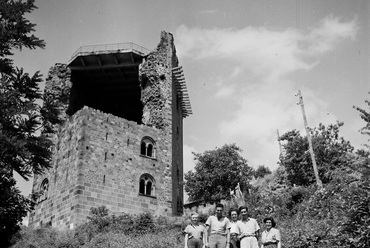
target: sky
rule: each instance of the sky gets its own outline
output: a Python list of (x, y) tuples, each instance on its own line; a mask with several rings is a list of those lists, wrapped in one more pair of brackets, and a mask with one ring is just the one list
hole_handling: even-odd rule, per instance
[[(158, 45), (161, 30), (173, 33), (179, 62), (183, 67), (193, 113), (184, 120), (184, 172), (193, 169), (195, 164), (192, 152), (201, 153), (233, 142), (243, 150), (242, 155), (253, 168), (264, 165), (274, 170), (278, 167), (279, 147), (277, 139), (277, 129), (280, 135), (295, 128), (305, 134), (301, 108), (295, 103), (299, 100), (295, 94), (301, 89), (309, 127), (316, 127), (319, 123), (330, 124), (345, 122), (339, 133), (354, 146), (359, 149), (368, 139), (357, 131), (364, 125), (353, 105), (365, 108), (365, 100), (370, 99), (369, 56), (369, 19), (370, 3), (365, 0), (314, 0), (310, 1), (292, 0), (187, 0), (108, 0), (35, 0), (38, 9), (26, 16), (37, 25), (35, 35), (46, 41), (46, 48), (29, 51), (25, 49), (15, 53), (14, 60), (16, 65), (31, 73), (39, 70), (45, 77), (50, 67), (56, 63), (68, 63), (72, 55), (80, 46), (132, 42), (152, 50)], [(19, 187), (26, 196), (31, 192), (32, 181), (18, 180)]]

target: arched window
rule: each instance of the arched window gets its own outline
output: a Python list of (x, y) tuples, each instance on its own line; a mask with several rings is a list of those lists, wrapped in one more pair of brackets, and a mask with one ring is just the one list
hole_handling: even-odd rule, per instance
[(40, 195), (39, 202), (40, 202), (47, 199), (48, 198), (48, 194), (49, 184), (48, 179), (44, 179), (41, 184), (40, 189), (41, 197)]
[(147, 156), (152, 157), (153, 153), (153, 145), (152, 144), (148, 144), (147, 149)]
[(146, 187), (145, 186), (145, 181), (142, 177), (142, 179), (140, 179), (139, 192), (139, 193), (144, 194), (145, 194)]
[(151, 175), (147, 174), (143, 174), (140, 178), (139, 187), (139, 193), (144, 195), (153, 196), (154, 196), (155, 190), (155, 186), (154, 179)]
[(141, 142), (140, 153), (142, 155), (149, 157), (156, 158), (156, 152), (155, 143), (153, 139), (149, 137), (144, 137)]
[(146, 184), (146, 193), (147, 195), (151, 195), (152, 187), (152, 182), (150, 181), (149, 180)]
[(146, 143), (142, 141), (141, 144), (141, 153), (142, 155), (146, 155)]

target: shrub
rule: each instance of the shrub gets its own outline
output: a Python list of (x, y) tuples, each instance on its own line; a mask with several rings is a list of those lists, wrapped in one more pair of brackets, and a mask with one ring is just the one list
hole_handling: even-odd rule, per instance
[(41, 247), (56, 248), (71, 248), (78, 247), (78, 244), (74, 238), (74, 232), (70, 230), (60, 231), (50, 227), (46, 227), (35, 229), (28, 227), (22, 227), (19, 233), (18, 232), (16, 243), (11, 248), (37, 248)]
[(149, 248), (161, 248), (165, 247), (178, 248), (183, 248), (183, 236), (177, 231), (179, 230), (170, 229), (168, 230), (162, 230), (158, 233), (147, 233), (139, 236), (137, 235), (130, 235), (114, 233), (102, 233), (93, 238), (89, 243), (85, 244), (82, 248), (99, 248), (103, 247), (118, 248), (125, 247), (136, 248), (140, 248), (144, 247)]

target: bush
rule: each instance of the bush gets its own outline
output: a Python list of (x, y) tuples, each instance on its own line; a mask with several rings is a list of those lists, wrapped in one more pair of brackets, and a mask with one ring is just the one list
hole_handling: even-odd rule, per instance
[(74, 237), (74, 231), (68, 230), (63, 231), (59, 231), (55, 229), (50, 227), (46, 227), (37, 229), (35, 229), (28, 227), (22, 227), (20, 231), (16, 236), (16, 240), (14, 240), (15, 244), (10, 247), (15, 248), (37, 248), (41, 247), (56, 248), (71, 248), (78, 247), (78, 243)]
[(136, 215), (124, 214), (120, 216), (108, 216), (108, 211), (105, 207), (91, 208), (91, 215), (88, 222), (79, 226), (74, 230), (60, 231), (51, 227), (45, 227), (37, 229), (28, 228), (24, 228), (13, 238), (14, 248), (37, 248), (41, 247), (56, 248), (70, 248), (93, 247), (151, 247), (155, 248), (164, 247), (183, 247), (183, 237), (182, 232), (183, 218), (177, 218), (159, 217), (161, 224), (156, 223), (155, 218), (149, 213), (144, 213)]
[(162, 230), (158, 232), (152, 233), (148, 233), (141, 235), (130, 235), (115, 233), (100, 233), (88, 243), (81, 247), (84, 248), (99, 248), (103, 247), (118, 248), (125, 247), (136, 248), (140, 248), (144, 247), (149, 248), (161, 248), (166, 247), (179, 248), (183, 248), (183, 236), (179, 230), (172, 229)]

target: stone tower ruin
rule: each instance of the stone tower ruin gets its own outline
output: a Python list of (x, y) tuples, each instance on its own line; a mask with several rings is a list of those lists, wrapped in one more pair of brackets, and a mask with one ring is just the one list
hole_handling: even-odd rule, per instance
[(29, 226), (37, 227), (45, 224), (63, 228), (70, 227), (86, 222), (91, 207), (106, 206), (112, 214), (150, 212), (156, 215), (172, 216), (181, 214), (183, 206), (183, 119), (191, 113), (191, 109), (182, 68), (179, 64), (172, 34), (162, 31), (160, 42), (153, 52), (131, 43), (84, 47), (77, 50), (68, 64), (57, 64), (50, 69), (45, 88), (46, 97), (51, 97), (61, 107), (64, 123), (55, 127), (56, 133), (52, 138), (54, 144), (51, 168), (42, 175), (34, 176), (33, 191), (42, 193), (34, 211), (30, 212)]

